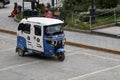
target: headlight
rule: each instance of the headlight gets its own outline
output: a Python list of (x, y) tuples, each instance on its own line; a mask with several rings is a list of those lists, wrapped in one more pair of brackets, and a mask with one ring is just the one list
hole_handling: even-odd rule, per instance
[(51, 41), (51, 44), (54, 45), (54, 41)]
[(54, 41), (54, 46), (58, 45), (57, 44), (57, 41)]
[(52, 41), (52, 45), (55, 46), (57, 46), (58, 41), (56, 40), (54, 41)]

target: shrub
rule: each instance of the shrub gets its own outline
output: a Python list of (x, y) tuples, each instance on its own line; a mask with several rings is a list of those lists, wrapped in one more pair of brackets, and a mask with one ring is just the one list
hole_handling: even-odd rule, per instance
[(80, 15), (79, 20), (85, 22), (89, 22), (89, 14), (88, 13), (84, 13)]
[(118, 2), (118, 0), (96, 0), (95, 2), (97, 7), (102, 9), (105, 8), (115, 8), (117, 6)]
[[(95, 11), (96, 16), (110, 16), (114, 15), (114, 9), (96, 9), (96, 13)], [(117, 13), (115, 14), (120, 14), (120, 9), (118, 7), (120, 6), (116, 7), (115, 12)]]

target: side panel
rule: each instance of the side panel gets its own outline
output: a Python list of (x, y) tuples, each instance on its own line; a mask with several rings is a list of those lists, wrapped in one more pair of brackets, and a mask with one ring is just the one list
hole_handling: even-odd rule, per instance
[(45, 37), (44, 40), (44, 53), (46, 56), (50, 56), (54, 54), (54, 47), (50, 45), (47, 43)]
[(47, 37), (44, 33), (43, 37), (43, 41), (44, 45), (43, 43), (44, 49), (44, 55), (49, 56), (53, 55), (55, 50), (54, 51), (54, 46), (52, 46), (49, 44), (48, 44), (46, 40)]
[[(21, 36), (22, 40), (23, 40), (26, 42), (26, 48), (32, 49), (33, 48), (31, 36), (31, 24), (29, 23), (20, 23), (18, 28), (17, 35), (17, 36)], [(23, 39), (23, 38), (24, 38), (25, 39)], [(21, 44), (22, 44), (22, 43), (21, 42)]]
[(43, 29), (41, 25), (39, 24), (40, 25), (36, 24), (34, 26), (33, 24), (33, 28), (32, 32), (33, 30), (32, 35), (33, 33), (32, 37), (33, 41), (32, 40), (33, 43), (34, 48), (33, 46), (33, 48), (34, 50), (43, 52), (44, 51), (43, 47), (44, 49), (43, 44)]
[(26, 39), (24, 37), (18, 36), (17, 37), (17, 48), (22, 48), (20, 49), (26, 50), (27, 46), (26, 45)]

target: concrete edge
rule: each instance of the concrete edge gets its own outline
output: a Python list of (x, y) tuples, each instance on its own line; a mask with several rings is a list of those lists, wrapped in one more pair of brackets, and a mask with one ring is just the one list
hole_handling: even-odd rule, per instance
[[(90, 30), (92, 31), (88, 30), (83, 30), (71, 28), (65, 27), (63, 29), (67, 31), (69, 31), (81, 33), (90, 34), (103, 36), (115, 38), (120, 38), (120, 36), (118, 35), (107, 33), (95, 31), (95, 29)], [(111, 27), (112, 25), (111, 26), (101, 27), (102, 28)], [(99, 29), (101, 28), (96, 28)]]
[(67, 31), (77, 32), (82, 33), (86, 33), (90, 34), (92, 32), (89, 30), (84, 30), (72, 28), (66, 27), (62, 28)]
[(0, 29), (0, 32), (6, 33), (14, 35), (18, 34), (16, 32), (4, 29)]
[[(90, 29), (92, 30), (84, 30), (72, 28), (66, 27), (64, 27), (64, 30), (76, 32), (88, 33), (92, 33), (90, 32), (96, 29), (99, 29), (109, 27), (111, 27), (118, 24), (116, 23), (112, 23), (110, 24), (104, 25), (92, 28)], [(104, 34), (105, 34), (105, 33), (104, 32)]]
[(92, 28), (92, 30), (104, 28), (108, 27), (112, 27), (112, 26), (116, 25), (116, 23), (112, 23), (110, 24), (103, 25), (96, 27)]
[(82, 44), (78, 43), (80, 44), (76, 43), (67, 41), (66, 44), (72, 46), (80, 47), (89, 49), (101, 51), (110, 53), (119, 54), (120, 54), (120, 51), (116, 50), (109, 49), (100, 47), (93, 46)]
[[(119, 25), (120, 25), (120, 24), (116, 23), (112, 23), (110, 24), (104, 25), (97, 27), (93, 28), (90, 30), (84, 30), (72, 28), (66, 27), (63, 28), (64, 30), (69, 31), (82, 33), (91, 34), (103, 36), (111, 37), (116, 38), (120, 38), (120, 36), (115, 35), (113, 34), (103, 33), (94, 31), (95, 29), (99, 29), (113, 26), (113, 25), (117, 25), (115, 26)], [(14, 18), (14, 21), (19, 22), (20, 22), (20, 20), (16, 18), (16, 15)]]
[(104, 36), (109, 37), (116, 38), (120, 38), (120, 36), (115, 34), (106, 33), (102, 32), (91, 31), (91, 34)]
[[(85, 48), (96, 50), (107, 52), (116, 54), (120, 54), (120, 51), (116, 50), (109, 49), (100, 47), (92, 46), (83, 44), (77, 43), (66, 41), (66, 44), (72, 46), (80, 47)], [(6, 33), (14, 35), (18, 34), (14, 31), (7, 30), (3, 29), (0, 29), (0, 32)]]

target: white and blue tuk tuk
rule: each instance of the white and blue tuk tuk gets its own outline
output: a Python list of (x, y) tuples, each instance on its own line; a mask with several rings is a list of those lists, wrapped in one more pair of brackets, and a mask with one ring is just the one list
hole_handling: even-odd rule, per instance
[(54, 55), (59, 59), (57, 60), (63, 61), (65, 58), (64, 52), (65, 52), (64, 48), (65, 40), (65, 35), (62, 28), (63, 26), (63, 21), (56, 19), (40, 17), (30, 17), (32, 18), (22, 19), (20, 22), (18, 26), (17, 33), (17, 40), (16, 53), (17, 51), (19, 56), (24, 56), (25, 54), (25, 52), (32, 53), (40, 53), (46, 56), (50, 56)]

